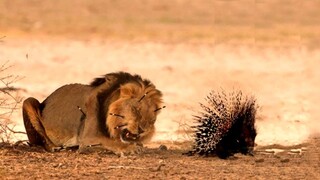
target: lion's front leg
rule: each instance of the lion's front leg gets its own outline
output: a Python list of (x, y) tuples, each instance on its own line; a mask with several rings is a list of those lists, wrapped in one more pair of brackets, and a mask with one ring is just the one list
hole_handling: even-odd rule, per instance
[(102, 136), (97, 136), (95, 137), (84, 137), (81, 141), (79, 148), (79, 152), (83, 152), (90, 151), (94, 149), (103, 149), (108, 150), (121, 157), (127, 156), (130, 155), (134, 155), (139, 154), (143, 152), (143, 145), (140, 143), (124, 143), (119, 140), (112, 139), (108, 137)]
[(142, 144), (134, 143), (130, 144), (128, 144), (121, 146), (123, 147), (118, 148), (115, 150), (115, 154), (119, 155), (121, 157), (125, 157), (129, 155), (133, 155), (142, 154), (140, 153), (144, 152), (144, 146), (143, 148)]

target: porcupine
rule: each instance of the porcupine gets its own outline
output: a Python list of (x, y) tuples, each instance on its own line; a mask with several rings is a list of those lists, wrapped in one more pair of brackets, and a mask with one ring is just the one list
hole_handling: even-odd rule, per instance
[(208, 105), (200, 104), (202, 110), (199, 115), (193, 116), (197, 124), (191, 127), (195, 130), (194, 137), (194, 142), (193, 149), (186, 154), (192, 155), (197, 154), (207, 156), (212, 156), (216, 155), (219, 157), (224, 159), (237, 153), (241, 153), (247, 155), (253, 155), (254, 142), (257, 134), (255, 126), (255, 121), (257, 108), (256, 99), (253, 97), (243, 96), (242, 91), (234, 91), (228, 94), (223, 90), (219, 92), (212, 91), (205, 99), (208, 103)]

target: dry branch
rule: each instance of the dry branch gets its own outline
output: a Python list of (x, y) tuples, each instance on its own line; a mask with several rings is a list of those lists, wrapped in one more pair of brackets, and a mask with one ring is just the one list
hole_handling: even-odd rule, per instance
[[(8, 64), (10, 63), (8, 61), (6, 62), (0, 66), (0, 96), (1, 94), (0, 101), (0, 141), (3, 142), (9, 142), (12, 138), (13, 134), (25, 134), (24, 132), (16, 131), (14, 129), (13, 123), (11, 119), (11, 116), (14, 112), (15, 111), (20, 108), (19, 106), (22, 101), (22, 98), (16, 93), (19, 89), (12, 86), (12, 84), (16, 82), (21, 79), (19, 76), (11, 75), (12, 74), (7, 74), (7, 70), (13, 66)], [(0, 40), (3, 38), (5, 37), (1, 37)]]

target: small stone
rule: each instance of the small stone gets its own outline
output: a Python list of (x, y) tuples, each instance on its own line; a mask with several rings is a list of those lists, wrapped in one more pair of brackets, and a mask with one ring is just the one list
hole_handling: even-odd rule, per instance
[(257, 159), (255, 161), (256, 163), (260, 163), (264, 162), (264, 159), (262, 158)]
[(285, 163), (289, 162), (290, 160), (287, 158), (283, 159), (281, 159), (280, 162)]
[(164, 151), (168, 150), (167, 146), (163, 145), (160, 145), (159, 148), (159, 150)]

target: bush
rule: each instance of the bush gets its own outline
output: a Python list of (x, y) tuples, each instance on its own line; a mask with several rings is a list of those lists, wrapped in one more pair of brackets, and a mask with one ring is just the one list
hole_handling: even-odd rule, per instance
[(12, 65), (10, 65), (6, 62), (0, 66), (0, 142), (4, 142), (8, 143), (12, 140), (13, 136), (13, 134), (18, 133), (24, 133), (22, 132), (18, 132), (13, 130), (14, 128), (14, 124), (12, 120), (11, 119), (12, 114), (18, 109), (20, 109), (19, 105), (21, 104), (22, 100), (23, 99), (19, 96), (17, 91), (18, 89), (13, 86), (14, 83), (20, 79), (20, 77), (18, 76), (12, 75), (7, 72), (8, 69), (12, 67)]

